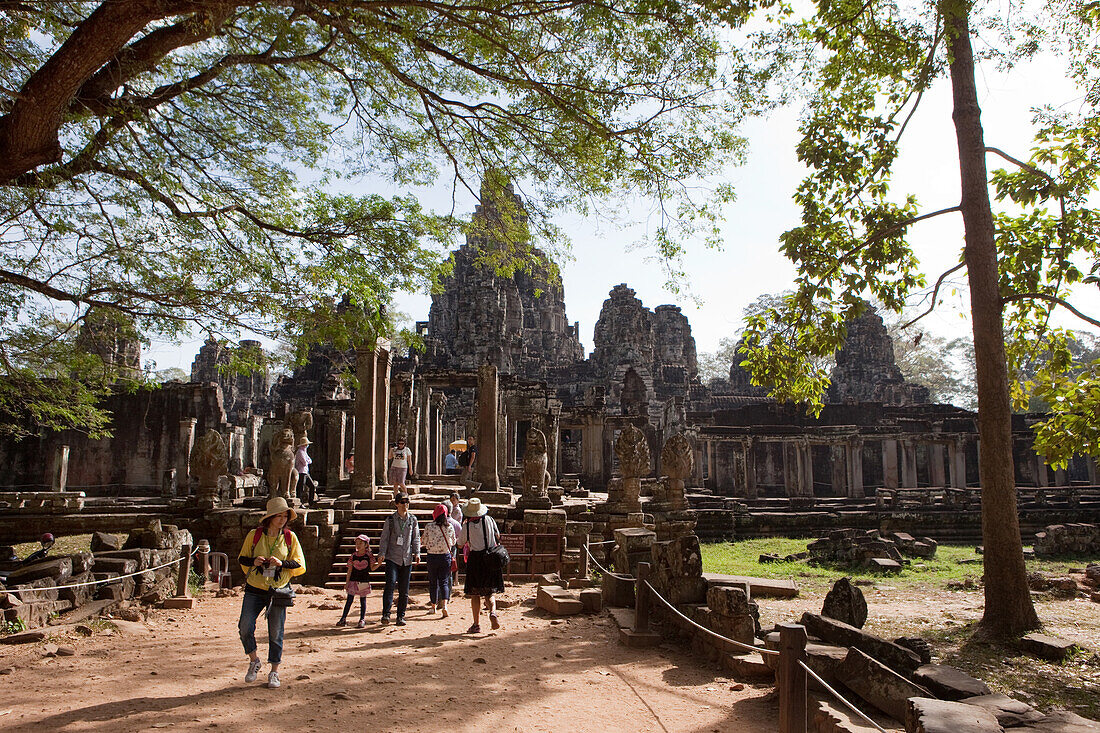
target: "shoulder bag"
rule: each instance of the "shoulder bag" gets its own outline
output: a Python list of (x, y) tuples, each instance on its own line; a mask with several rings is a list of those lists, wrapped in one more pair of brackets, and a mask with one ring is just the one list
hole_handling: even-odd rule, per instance
[(482, 519), (482, 523), (485, 540), (487, 554), (491, 559), (497, 563), (502, 571), (506, 568), (510, 561), (510, 555), (506, 549), (498, 542), (494, 547), (488, 548), (487, 523), (486, 519)]

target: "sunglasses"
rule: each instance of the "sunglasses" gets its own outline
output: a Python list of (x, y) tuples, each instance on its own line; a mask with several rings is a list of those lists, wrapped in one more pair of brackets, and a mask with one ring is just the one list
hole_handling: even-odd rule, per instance
[(395, 503), (400, 504), (407, 504), (410, 502), (407, 500), (399, 500)]

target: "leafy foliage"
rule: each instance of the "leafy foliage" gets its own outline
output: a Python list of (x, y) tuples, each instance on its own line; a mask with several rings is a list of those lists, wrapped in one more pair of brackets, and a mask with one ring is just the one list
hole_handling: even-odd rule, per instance
[[(230, 340), (241, 332), (291, 339), (295, 356), (311, 341), (342, 348), (393, 330), (384, 308), (394, 291), (425, 287), (439, 273), (441, 248), (476, 225), (424, 209), (415, 192), (445, 176), (474, 192), (483, 177), (493, 193), (512, 180), (525, 189), (526, 216), (506, 216), (508, 247), (486, 253), (488, 264), (506, 271), (531, 265), (534, 241), (564, 244), (550, 217), (564, 206), (588, 214), (618, 191), (656, 201), (653, 245), (672, 262), (695, 231), (713, 243), (718, 207), (733, 195), (725, 186), (704, 187), (705, 177), (741, 156), (743, 144), (733, 128), (754, 100), (744, 91), (754, 72), (726, 43), (723, 28), (743, 23), (752, 6), (699, 0), (676, 4), (648, 0), (367, 3), (356, 0), (214, 0), (0, 3), (0, 375), (25, 380), (5, 387), (7, 420), (96, 431), (102, 427), (86, 407), (114, 381), (84, 382), (78, 354), (60, 346), (94, 308), (124, 315), (134, 331), (148, 338), (175, 339), (197, 328)], [(19, 371), (49, 344), (57, 346), (50, 381)]]

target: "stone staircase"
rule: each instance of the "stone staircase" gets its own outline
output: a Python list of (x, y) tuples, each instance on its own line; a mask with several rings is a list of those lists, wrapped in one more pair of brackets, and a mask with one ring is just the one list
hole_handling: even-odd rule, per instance
[[(340, 537), (336, 544), (332, 566), (323, 586), (330, 589), (343, 589), (346, 573), (347, 561), (355, 549), (355, 536), (365, 533), (370, 538), (371, 552), (377, 554), (382, 530), (386, 519), (394, 510), (393, 504), (384, 498), (368, 502), (360, 500), (359, 505), (369, 505), (369, 508), (356, 508), (350, 520), (346, 520), (340, 524)], [(452, 487), (445, 484), (441, 486), (418, 486), (419, 493), (410, 497), (410, 513), (416, 517), (421, 534), (426, 525), (432, 521), (432, 509), (445, 498)], [(421, 553), (421, 562), (413, 566), (411, 585), (423, 587), (427, 585), (426, 553)], [(384, 565), (372, 573), (371, 585), (374, 590), (383, 589), (385, 582)]]

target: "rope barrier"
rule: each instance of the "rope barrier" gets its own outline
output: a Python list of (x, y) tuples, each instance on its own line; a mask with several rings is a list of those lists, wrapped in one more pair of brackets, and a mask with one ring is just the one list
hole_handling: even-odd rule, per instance
[[(619, 574), (613, 572), (604, 567), (591, 553), (588, 548), (587, 542), (583, 547), (588, 557), (597, 567), (601, 572), (615, 578), (626, 581), (632, 581), (635, 579), (632, 576)], [(606, 543), (598, 543), (602, 545)]]
[(607, 541), (593, 542), (586, 543), (586, 546), (590, 546), (610, 544), (615, 544), (617, 540), (605, 540)]
[[(110, 584), (121, 579), (138, 575), (182, 562), (185, 558), (182, 556), (176, 559), (157, 566), (114, 577), (109, 579), (88, 581), (80, 583), (57, 586), (52, 586), (40, 588), (18, 588), (18, 586), (12, 588), (13, 591), (20, 590), (27, 592), (37, 592), (81, 587), (90, 585), (105, 584)], [(193, 557), (197, 551), (197, 548), (193, 548), (191, 553), (186, 557)]]
[(883, 728), (876, 723), (835, 690), (819, 676), (803, 661), (799, 659), (799, 665), (812, 677), (834, 697), (850, 710), (878, 731), (882, 733), (887, 733)]
[(685, 621), (690, 625), (710, 636), (744, 650), (769, 656), (780, 656), (779, 651), (748, 645), (721, 635), (699, 624), (683, 614), (670, 602), (659, 594), (648, 581), (644, 581), (645, 585), (654, 596), (658, 599), (670, 610), (677, 616)]

